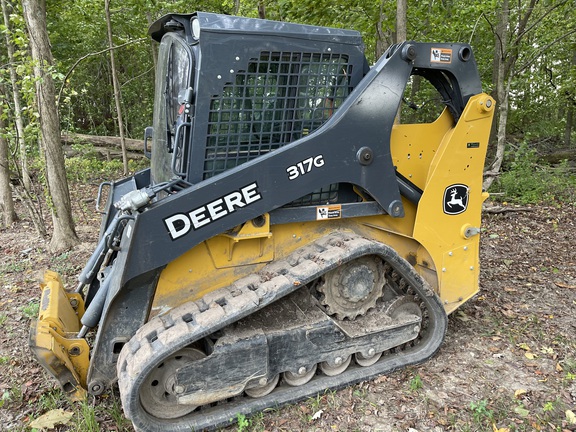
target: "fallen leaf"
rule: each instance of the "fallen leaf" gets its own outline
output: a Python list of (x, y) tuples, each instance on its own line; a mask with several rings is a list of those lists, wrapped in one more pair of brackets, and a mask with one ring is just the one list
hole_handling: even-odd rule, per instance
[(467, 314), (462, 311), (458, 311), (457, 314), (457, 318), (462, 321), (465, 322), (469, 321), (470, 319), (470, 318)]
[(493, 432), (510, 432), (510, 429), (508, 428), (498, 428), (493, 422), (492, 426), (493, 428)]
[(58, 424), (66, 425), (69, 422), (73, 415), (73, 413), (64, 411), (63, 409), (56, 409), (49, 411), (30, 423), (29, 427), (37, 429), (44, 429), (42, 428), (50, 429), (54, 428)]
[(324, 411), (324, 410), (321, 409), (314, 414), (311, 419), (312, 421), (320, 419)]
[(534, 354), (530, 352), (527, 352), (523, 355), (526, 355), (524, 356), (530, 360), (532, 360), (536, 357), (535, 356)]
[(576, 424), (576, 414), (570, 410), (566, 410), (565, 414), (566, 416), (566, 418), (569, 423), (569, 424), (574, 425)]
[(520, 348), (526, 351), (531, 351), (531, 348), (525, 343), (519, 343), (521, 344), (516, 345)]
[(522, 417), (526, 417), (529, 415), (529, 411), (523, 407), (519, 406), (518, 406), (514, 408), (514, 412), (520, 416)]
[(555, 285), (561, 288), (572, 289), (576, 289), (576, 285), (571, 285), (565, 284), (561, 282), (554, 282)]
[(526, 394), (527, 392), (527, 390), (525, 389), (519, 389), (515, 391), (514, 396), (517, 399), (521, 396)]
[(557, 371), (555, 372), (563, 372), (563, 369), (561, 365), (559, 364), (561, 363), (557, 363), (556, 366), (555, 370)]

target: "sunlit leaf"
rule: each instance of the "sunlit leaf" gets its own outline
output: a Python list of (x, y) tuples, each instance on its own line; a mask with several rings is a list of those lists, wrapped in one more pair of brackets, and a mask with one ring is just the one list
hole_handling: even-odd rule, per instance
[(527, 390), (525, 389), (519, 389), (515, 391), (514, 396), (514, 397), (518, 399), (518, 398), (527, 393)]
[(30, 423), (29, 426), (30, 428), (41, 429), (50, 429), (54, 427), (59, 424), (65, 425), (69, 422), (73, 415), (73, 413), (65, 411), (62, 409), (55, 409), (50, 411), (49, 411)]

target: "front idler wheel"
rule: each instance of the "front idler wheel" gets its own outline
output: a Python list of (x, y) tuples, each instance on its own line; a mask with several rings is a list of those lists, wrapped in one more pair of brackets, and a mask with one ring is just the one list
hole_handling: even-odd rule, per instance
[(191, 362), (202, 359), (207, 356), (202, 351), (196, 348), (187, 347), (173, 354), (157, 366), (149, 375), (143, 383), (140, 392), (140, 401), (144, 409), (153, 416), (160, 419), (173, 419), (181, 417), (195, 410), (198, 406), (190, 405), (179, 405), (177, 402), (175, 383), (175, 379), (177, 370)]

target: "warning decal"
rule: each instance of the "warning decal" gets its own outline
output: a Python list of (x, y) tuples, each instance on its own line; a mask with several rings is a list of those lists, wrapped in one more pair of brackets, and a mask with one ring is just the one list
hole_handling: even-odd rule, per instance
[(331, 206), (327, 206), (317, 207), (317, 220), (340, 219), (342, 214), (341, 205), (333, 205)]
[(431, 62), (440, 63), (451, 63), (452, 61), (452, 56), (453, 52), (452, 49), (442, 48), (432, 48), (431, 51), (431, 56), (430, 60)]

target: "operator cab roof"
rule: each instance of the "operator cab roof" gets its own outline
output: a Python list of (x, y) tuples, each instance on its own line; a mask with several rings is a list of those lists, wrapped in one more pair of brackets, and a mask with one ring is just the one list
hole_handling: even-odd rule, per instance
[(150, 26), (149, 33), (153, 39), (159, 42), (164, 34), (173, 31), (184, 31), (187, 38), (192, 38), (191, 20), (196, 17), (199, 24), (200, 34), (204, 32), (225, 33), (244, 35), (249, 34), (272, 35), (280, 35), (287, 38), (291, 38), (357, 45), (363, 44), (359, 31), (307, 25), (243, 17), (203, 12), (197, 12), (188, 14), (168, 14), (159, 19)]

